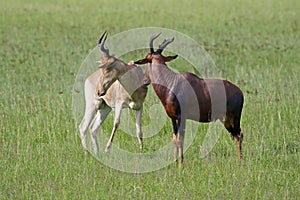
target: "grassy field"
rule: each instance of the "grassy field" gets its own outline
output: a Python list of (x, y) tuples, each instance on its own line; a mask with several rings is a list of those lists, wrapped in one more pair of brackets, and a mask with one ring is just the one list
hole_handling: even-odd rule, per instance
[[(235, 0), (191, 1), (184, 0), (176, 1), (115, 1), (64, 1), (52, 0), (46, 1), (22, 0), (8, 1), (0, 0), (0, 40), (1, 44), (0, 55), (0, 199), (298, 199), (300, 192), (300, 73), (299, 62), (300, 44), (299, 15), (300, 5), (296, 0), (280, 1), (239, 1)], [(241, 167), (237, 163), (235, 146), (225, 129), (212, 151), (206, 159), (199, 159), (199, 150), (207, 125), (202, 125), (193, 145), (186, 151), (184, 168), (180, 170), (174, 165), (150, 173), (140, 174), (130, 174), (114, 170), (102, 164), (90, 155), (83, 152), (76, 123), (72, 114), (72, 90), (76, 75), (83, 60), (96, 45), (97, 38), (105, 29), (112, 35), (133, 28), (149, 26), (162, 27), (176, 30), (188, 35), (205, 47), (223, 73), (223, 77), (240, 86), (245, 96), (245, 104), (242, 117), (242, 128), (244, 135), (244, 159)], [(171, 140), (171, 126), (163, 129), (160, 137), (147, 138), (144, 145), (149, 149), (163, 138)], [(137, 141), (119, 132), (114, 140), (121, 145), (137, 147)], [(103, 129), (111, 130), (112, 116), (103, 124)], [(150, 117), (145, 115), (145, 121)]]

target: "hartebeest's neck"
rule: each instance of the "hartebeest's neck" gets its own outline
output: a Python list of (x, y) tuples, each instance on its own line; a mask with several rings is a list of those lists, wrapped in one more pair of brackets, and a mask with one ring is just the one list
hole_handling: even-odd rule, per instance
[(153, 84), (160, 85), (168, 88), (171, 89), (177, 84), (179, 78), (179, 74), (173, 71), (169, 68), (168, 68), (166, 64), (163, 64), (149, 63), (147, 67), (147, 74), (149, 77), (152, 83)]

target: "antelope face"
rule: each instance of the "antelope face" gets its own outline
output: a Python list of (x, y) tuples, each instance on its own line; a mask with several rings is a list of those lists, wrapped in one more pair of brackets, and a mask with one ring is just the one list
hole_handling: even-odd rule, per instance
[[(111, 86), (117, 79), (112, 77), (107, 76), (103, 77), (105, 76), (101, 76), (99, 81), (97, 91), (98, 89), (98, 96), (103, 96), (105, 95), (107, 91)], [(105, 74), (107, 74), (106, 72)]]
[(152, 53), (154, 54), (148, 53), (147, 56), (145, 58), (134, 62), (134, 64), (139, 64), (137, 65), (150, 63), (157, 64), (166, 64), (164, 63), (169, 62), (177, 58), (178, 56), (179, 55), (169, 56), (164, 56), (156, 52)]
[(116, 69), (116, 65), (118, 65), (118, 60), (113, 61), (115, 62), (106, 63), (105, 65), (101, 65), (98, 67), (102, 68), (102, 74), (99, 78), (97, 89), (98, 96), (104, 96), (110, 87), (118, 78), (118, 72)]

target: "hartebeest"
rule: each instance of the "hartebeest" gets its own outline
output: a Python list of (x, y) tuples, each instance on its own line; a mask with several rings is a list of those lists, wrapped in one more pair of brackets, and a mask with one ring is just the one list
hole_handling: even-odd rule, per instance
[[(109, 55), (109, 50), (104, 46), (107, 36), (106, 32), (104, 32), (98, 41), (98, 45), (102, 53), (101, 61), (99, 61), (99, 69), (86, 79), (84, 87), (86, 105), (84, 117), (79, 127), (83, 148), (87, 151), (86, 138), (86, 133), (88, 128), (90, 128), (92, 141), (95, 155), (99, 152), (98, 148), (97, 135), (98, 130), (112, 109), (113, 108), (115, 112), (114, 119), (114, 126), (109, 140), (106, 147), (106, 152), (110, 150), (114, 135), (120, 122), (121, 112), (123, 108), (128, 108), (136, 110), (136, 132), (141, 149), (142, 147), (142, 137), (141, 120), (143, 108), (143, 103), (147, 93), (147, 86), (142, 84), (143, 80), (144, 74), (141, 68), (135, 65), (128, 65), (122, 61), (114, 57)], [(116, 77), (114, 82), (107, 84), (101, 85), (103, 78), (112, 72), (113, 72), (112, 68), (121, 68), (123, 71), (124, 77), (119, 79)], [(106, 92), (102, 92), (102, 88), (107, 88)], [(127, 81), (129, 76), (131, 81)]]
[(173, 42), (174, 38), (163, 41), (156, 52), (153, 50), (153, 41), (161, 34), (156, 34), (150, 38), (150, 51), (145, 58), (134, 62), (136, 64), (147, 64), (146, 77), (151, 82), (156, 93), (164, 107), (167, 114), (172, 119), (173, 131), (174, 153), (174, 158), (177, 162), (179, 151), (180, 165), (183, 164), (183, 149), (186, 120), (188, 119), (201, 122), (210, 122), (218, 119), (222, 121), (225, 127), (231, 134), (236, 143), (239, 162), (241, 159), (241, 153), (243, 137), (240, 126), (240, 122), (244, 98), (242, 92), (237, 86), (226, 80), (214, 79), (205, 79), (201, 78), (190, 72), (176, 73), (169, 69), (165, 62), (175, 59), (178, 55), (163, 57), (162, 52), (167, 45)]

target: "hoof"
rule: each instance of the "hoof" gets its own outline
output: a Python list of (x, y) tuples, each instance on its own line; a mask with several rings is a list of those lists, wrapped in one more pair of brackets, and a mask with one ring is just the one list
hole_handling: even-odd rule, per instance
[(107, 146), (105, 150), (106, 153), (109, 153), (110, 150), (110, 146)]
[(179, 166), (178, 164), (180, 170), (181, 169), (182, 169), (184, 165), (182, 164), (184, 163), (179, 162)]
[(84, 149), (84, 154), (87, 155), (88, 154), (88, 150), (86, 149)]
[(98, 155), (98, 150), (94, 150), (94, 155)]

